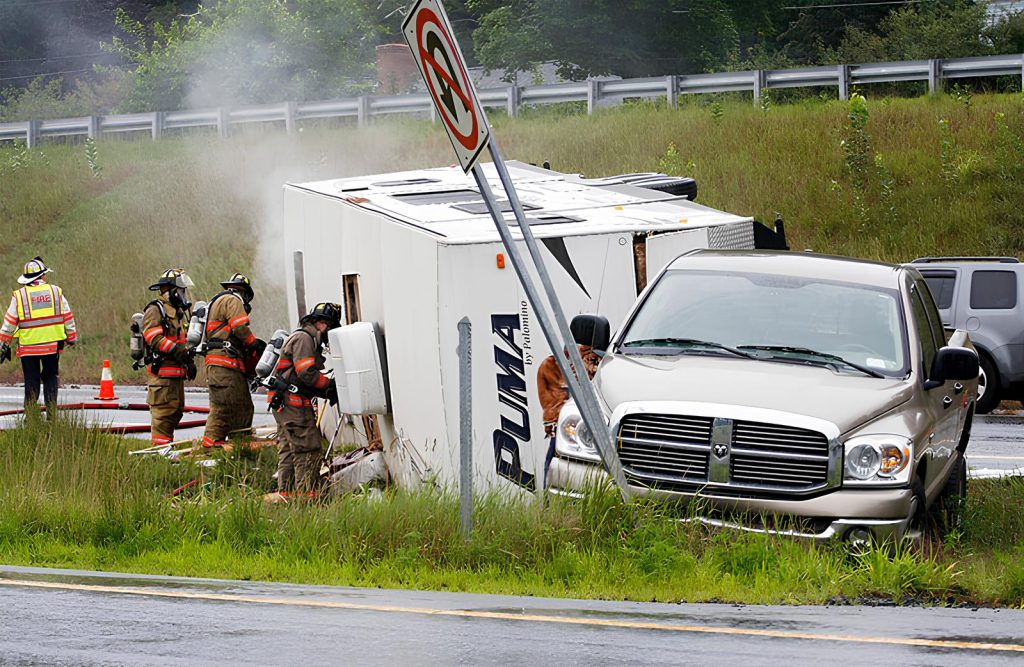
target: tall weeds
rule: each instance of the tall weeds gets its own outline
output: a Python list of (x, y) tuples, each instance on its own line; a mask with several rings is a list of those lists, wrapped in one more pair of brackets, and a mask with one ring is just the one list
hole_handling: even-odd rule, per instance
[[(273, 453), (223, 458), (214, 470), (127, 455), (128, 442), (81, 428), (73, 422), (34, 419), (19, 429), (0, 433), (0, 560), (11, 563), (234, 578), (641, 600), (722, 600), (757, 603), (819, 603), (834, 599), (878, 598), (943, 602), (951, 598), (1014, 605), (1024, 603), (1024, 574), (1017, 544), (1024, 539), (1024, 510), (1013, 504), (1018, 482), (988, 484), (970, 499), (966, 529), (959, 544), (931, 557), (904, 548), (851, 557), (844, 550), (755, 534), (709, 531), (697, 523), (680, 522), (698, 511), (645, 501), (624, 505), (615, 493), (595, 493), (580, 502), (554, 498), (545, 503), (486, 496), (476, 502), (472, 540), (461, 539), (457, 498), (430, 490), (346, 498), (331, 502), (267, 506), (260, 501), (273, 469)], [(201, 483), (173, 498), (170, 491), (197, 477)]]

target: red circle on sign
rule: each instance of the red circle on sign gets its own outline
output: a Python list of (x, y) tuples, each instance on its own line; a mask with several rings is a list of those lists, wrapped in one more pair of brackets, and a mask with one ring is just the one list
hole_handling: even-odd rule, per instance
[[(434, 12), (427, 8), (423, 8), (417, 13), (415, 31), (424, 77), (442, 119), (451, 132), (463, 147), (470, 151), (477, 150), (479, 124), (475, 106), (465, 90), (469, 86), (468, 75), (462, 67), (461, 59), (455, 58), (456, 50), (449, 35), (443, 30), (440, 20)], [(472, 122), (472, 126), (468, 134), (462, 134), (443, 110), (444, 106), (439, 100), (439, 95), (433, 84), (433, 80), (428, 71), (428, 66), (439, 78), (444, 79), (469, 111)], [(423, 36), (424, 26), (429, 23), (433, 25), (446, 42), (451, 56), (458, 66), (458, 74), (463, 80), (457, 83), (424, 47)]]

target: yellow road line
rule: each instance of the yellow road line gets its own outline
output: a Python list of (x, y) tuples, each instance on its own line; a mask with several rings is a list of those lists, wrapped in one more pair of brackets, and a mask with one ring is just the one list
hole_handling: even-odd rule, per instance
[(935, 640), (912, 638), (861, 636), (724, 627), (573, 617), (566, 617), (457, 609), (441, 609), (319, 600), (279, 598), (138, 588), (6, 579), (0, 578), (0, 585), (171, 598), (337, 609), (361, 611), (533, 622), (630, 629), (657, 630), (674, 632), (840, 642), (972, 650), (979, 651), (1024, 652), (1024, 645), (961, 641)]

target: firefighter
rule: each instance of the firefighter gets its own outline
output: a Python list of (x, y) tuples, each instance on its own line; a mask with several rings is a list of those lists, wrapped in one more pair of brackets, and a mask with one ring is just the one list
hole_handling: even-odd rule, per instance
[(249, 314), (254, 293), (249, 279), (244, 274), (236, 273), (220, 284), (225, 290), (214, 296), (209, 305), (205, 334), (206, 346), (205, 368), (209, 389), (210, 411), (203, 441), (204, 447), (221, 447), (230, 432), (251, 428), (254, 410), (248, 379), (254, 376), (255, 363), (267, 345), (253, 334), (250, 328)]
[(151, 414), (151, 435), (153, 444), (166, 444), (172, 441), (174, 430), (182, 417), (184, 405), (184, 384), (186, 379), (195, 379), (196, 368), (186, 342), (186, 331), (184, 323), (188, 320), (190, 304), (187, 290), (194, 285), (183, 269), (171, 269), (164, 272), (156, 282), (149, 286), (150, 291), (159, 291), (158, 298), (146, 305), (143, 315), (142, 333), (145, 343), (151, 351), (153, 360), (149, 368), (147, 400)]
[(340, 326), (341, 306), (333, 303), (319, 303), (300, 320), (300, 327), (289, 336), (283, 344), (275, 375), (276, 390), (268, 392), (268, 401), (275, 411), (280, 449), (277, 476), (278, 491), (313, 491), (319, 485), (322, 460), (322, 440), (311, 398), (318, 397), (338, 401), (334, 381), (321, 373), (325, 364), (322, 348), (329, 330)]
[(0, 364), (11, 358), (11, 343), (16, 337), (18, 341), (17, 355), (21, 361), (25, 380), (24, 397), (26, 409), (36, 405), (42, 384), (45, 405), (50, 409), (57, 404), (59, 369), (59, 356), (65, 346), (75, 346), (77, 339), (76, 325), (71, 309), (60, 287), (46, 283), (45, 274), (52, 272), (38, 256), (25, 264), (22, 276), (17, 281), (24, 286), (14, 292), (0, 332)]

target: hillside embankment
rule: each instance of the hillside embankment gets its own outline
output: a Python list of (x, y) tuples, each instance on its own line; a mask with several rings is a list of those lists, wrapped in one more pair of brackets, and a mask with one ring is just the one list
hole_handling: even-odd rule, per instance
[[(769, 222), (782, 214), (792, 248), (902, 262), (923, 255), (1024, 255), (1024, 99), (1021, 95), (957, 96), (845, 102), (812, 100), (755, 109), (747, 102), (688, 100), (676, 111), (657, 104), (631, 104), (587, 116), (571, 105), (527, 111), (518, 119), (492, 118), (497, 136), (508, 158), (537, 163), (548, 159), (554, 169), (593, 176), (660, 170), (697, 177), (702, 203)], [(273, 128), (244, 131), (224, 141), (205, 134), (182, 135), (153, 142), (143, 138), (100, 139), (92, 152), (82, 145), (47, 145), (32, 151), (7, 145), (0, 150), (0, 282), (12, 288), (24, 262), (38, 253), (54, 268), (53, 281), (64, 288), (78, 319), (82, 344), (64, 356), (64, 381), (96, 381), (102, 359), (110, 358), (119, 382), (143, 379), (131, 370), (127, 352), (128, 318), (152, 297), (146, 288), (164, 268), (185, 266), (196, 282), (198, 298), (208, 298), (219, 289), (217, 283), (237, 270), (251, 275), (257, 291), (253, 320), (260, 336), (286, 324), (283, 287), (285, 258), (281, 252), (281, 184), (448, 164), (454, 160), (441, 129), (423, 121), (380, 121), (369, 127), (308, 127), (292, 138)], [(17, 363), (0, 366), (0, 381), (13, 381), (20, 372)]]

